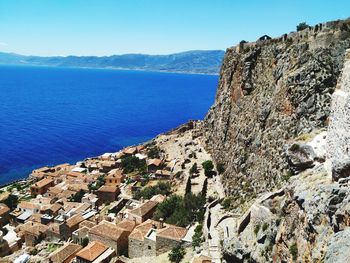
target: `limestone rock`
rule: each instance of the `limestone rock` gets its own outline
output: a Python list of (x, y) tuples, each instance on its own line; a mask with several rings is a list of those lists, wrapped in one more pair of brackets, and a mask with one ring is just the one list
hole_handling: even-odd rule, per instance
[(350, 228), (348, 228), (343, 231), (339, 232), (335, 234), (334, 235), (329, 242), (327, 252), (325, 258), (325, 263), (350, 262)]

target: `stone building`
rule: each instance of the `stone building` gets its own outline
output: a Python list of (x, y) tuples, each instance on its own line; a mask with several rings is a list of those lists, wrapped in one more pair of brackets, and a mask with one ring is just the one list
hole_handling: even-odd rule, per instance
[(66, 240), (67, 240), (72, 237), (72, 233), (78, 229), (81, 222), (85, 220), (80, 214), (75, 214), (77, 215), (74, 215), (61, 224), (59, 226), (59, 230), (61, 239)]
[(10, 248), (8, 242), (4, 239), (3, 238), (3, 234), (0, 230), (0, 257), (3, 257), (11, 253)]
[(131, 232), (127, 227), (119, 226), (106, 221), (102, 221), (97, 225), (93, 227), (89, 230), (89, 241), (98, 241), (102, 243), (107, 245), (115, 250), (118, 255), (126, 253), (128, 245), (128, 237)]
[(0, 203), (0, 227), (2, 227), (8, 223), (10, 218), (10, 210), (8, 206), (6, 204)]
[(142, 256), (149, 257), (156, 256), (160, 254), (164, 253), (170, 250), (183, 242), (182, 240), (185, 236), (187, 232), (186, 228), (179, 227), (172, 225), (164, 224), (164, 225), (160, 222), (149, 219), (145, 222), (137, 226), (132, 232), (129, 236), (128, 251), (130, 258), (144, 257)]
[(31, 185), (30, 189), (32, 197), (33, 196), (42, 195), (46, 193), (49, 188), (54, 186), (54, 182), (53, 180), (48, 178), (45, 178), (41, 180), (32, 185)]
[(120, 191), (119, 187), (113, 186), (109, 186), (103, 185), (105, 186), (101, 186), (97, 191), (98, 203), (100, 205), (105, 203), (109, 203), (114, 201), (117, 200), (118, 194), (119, 196)]
[(105, 178), (106, 182), (105, 185), (110, 186), (118, 186), (122, 183), (123, 183), (125, 179), (125, 175), (123, 174), (122, 170), (118, 169), (112, 169)]
[(126, 216), (125, 217), (129, 220), (135, 221), (138, 224), (140, 224), (144, 222), (148, 219), (152, 218), (158, 204), (158, 202), (149, 200), (147, 201), (136, 208), (126, 212)]

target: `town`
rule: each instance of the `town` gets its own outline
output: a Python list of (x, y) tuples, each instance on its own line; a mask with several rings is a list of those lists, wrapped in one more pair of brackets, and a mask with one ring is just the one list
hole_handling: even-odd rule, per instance
[(217, 191), (214, 166), (201, 144), (194, 131), (187, 127), (196, 124), (190, 122), (177, 130), (164, 134), (145, 144), (126, 148), (114, 153), (106, 153), (100, 156), (88, 158), (73, 165), (68, 163), (50, 167), (43, 167), (33, 171), (27, 180), (14, 183), (2, 188), (0, 196), (0, 225), (1, 229), (0, 248), (1, 262), (76, 262), (80, 263), (101, 262), (139, 262), (133, 260), (163, 256), (165, 261), (179, 262), (186, 255), (191, 262), (211, 262), (211, 258), (200, 249), (203, 240), (202, 225), (208, 198), (212, 200), (223, 194)]

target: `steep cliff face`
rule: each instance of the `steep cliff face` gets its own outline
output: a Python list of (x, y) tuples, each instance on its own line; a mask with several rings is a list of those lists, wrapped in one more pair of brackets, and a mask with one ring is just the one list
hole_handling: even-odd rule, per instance
[(275, 39), (260, 40), (254, 43), (242, 43), (227, 50), (221, 71), (221, 75), (215, 103), (207, 115), (203, 124), (203, 130), (206, 141), (206, 147), (211, 152), (216, 163), (223, 171), (222, 178), (227, 195), (239, 196), (246, 200), (254, 198), (256, 194), (279, 187), (283, 184), (284, 178), (290, 177), (290, 172), (285, 154), (285, 146), (287, 142), (299, 136), (299, 139), (306, 138), (311, 131), (327, 126), (330, 109), (331, 95), (335, 89), (338, 77), (343, 65), (345, 50), (350, 47), (350, 20), (325, 23)]

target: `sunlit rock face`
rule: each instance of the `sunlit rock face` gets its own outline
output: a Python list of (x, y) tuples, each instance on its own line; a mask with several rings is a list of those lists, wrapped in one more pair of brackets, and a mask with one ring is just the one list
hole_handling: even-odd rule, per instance
[(328, 169), (331, 171), (333, 180), (337, 181), (342, 178), (349, 177), (350, 175), (350, 50), (347, 50), (346, 59), (340, 81), (332, 97), (332, 102), (330, 119), (330, 123), (328, 129), (328, 134), (327, 155), (329, 162)]

